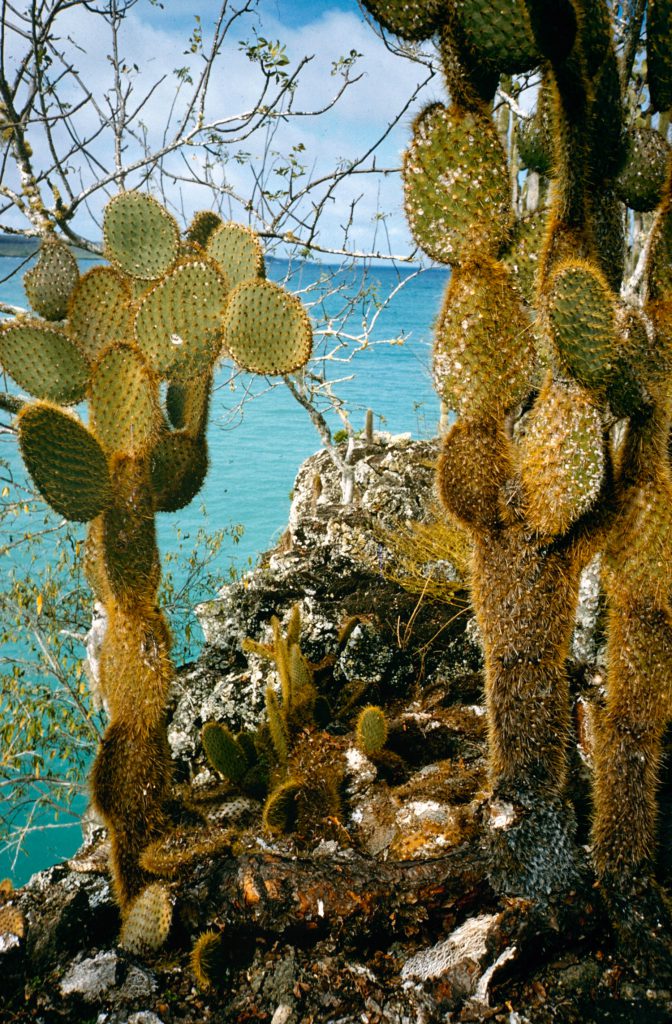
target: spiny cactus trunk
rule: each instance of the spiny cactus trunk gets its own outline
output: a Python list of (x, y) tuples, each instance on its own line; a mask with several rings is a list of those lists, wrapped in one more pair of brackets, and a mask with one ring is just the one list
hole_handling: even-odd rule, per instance
[[(574, 620), (580, 571), (597, 548), (603, 548), (609, 626), (607, 706), (597, 729), (594, 842), (594, 863), (622, 938), (638, 958), (654, 940), (656, 964), (672, 964), (660, 925), (670, 921), (651, 879), (655, 837), (656, 782), (662, 734), (672, 711), (672, 622), (668, 579), (672, 553), (672, 488), (668, 448), (672, 394), (672, 159), (666, 138), (624, 132), (630, 111), (621, 87), (610, 7), (604, 0), (518, 0), (506, 5), (480, 0), (426, 4), (421, 0), (361, 0), (386, 28), (408, 39), (439, 37), (439, 53), (453, 106), (430, 105), (414, 122), (414, 136), (404, 162), (406, 212), (417, 243), (428, 255), (454, 268), (437, 328), (434, 363), (437, 390), (459, 417), (444, 439), (438, 486), (446, 508), (472, 531), (475, 548), (471, 589), (486, 652), (494, 876), (503, 890), (540, 898), (572, 884), (576, 859), (565, 791), (569, 704), (565, 663)], [(537, 68), (544, 72), (537, 110), (518, 137), (526, 167), (548, 177), (545, 216), (519, 222), (510, 237), (509, 170), (497, 139), (490, 106), (500, 74)], [(653, 110), (672, 105), (670, 4), (649, 3), (647, 86)], [(636, 304), (625, 305), (619, 294), (624, 263), (624, 203), (637, 210), (658, 208)], [(626, 32), (634, 30), (633, 55), (641, 25), (631, 10), (623, 15)], [(629, 421), (626, 430), (612, 436), (616, 420)], [(631, 910), (646, 888), (642, 913)], [(614, 897), (622, 882), (631, 896)], [(633, 880), (644, 871), (644, 888)]]
[[(141, 850), (167, 827), (172, 774), (166, 731), (166, 701), (172, 674), (170, 630), (158, 605), (160, 561), (156, 540), (155, 513), (183, 509), (200, 489), (208, 468), (206, 429), (214, 366), (223, 350), (248, 371), (269, 374), (290, 374), (309, 358), (312, 339), (310, 320), (297, 298), (265, 279), (262, 249), (253, 231), (207, 213), (198, 215), (183, 242), (174, 218), (152, 197), (128, 191), (112, 198), (104, 213), (105, 254), (113, 266), (94, 269), (80, 278), (69, 248), (51, 239), (45, 241), (37, 267), (27, 275), (26, 286), (32, 304), (45, 320), (18, 318), (0, 327), (0, 363), (19, 385), (40, 399), (22, 409), (18, 422), (21, 451), (34, 483), (53, 509), (68, 519), (89, 523), (84, 569), (96, 599), (106, 608), (107, 626), (101, 650), (99, 686), (111, 719), (92, 772), (93, 801), (110, 831), (114, 888), (124, 916), (133, 918), (132, 907), (148, 879), (140, 864)], [(90, 428), (59, 406), (80, 403), (89, 398)], [(165, 402), (161, 402), (160, 381), (166, 381)], [(165, 899), (160, 898), (157, 911), (163, 916)], [(57, 328), (46, 320), (62, 319)]]

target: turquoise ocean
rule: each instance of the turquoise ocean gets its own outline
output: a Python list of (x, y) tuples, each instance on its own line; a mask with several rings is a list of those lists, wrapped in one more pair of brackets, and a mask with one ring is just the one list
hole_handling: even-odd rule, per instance
[[(269, 276), (281, 281), (292, 271), (288, 286), (310, 302), (323, 291), (325, 297), (311, 309), (316, 322), (321, 311), (341, 322), (342, 311), (352, 306), (345, 331), (357, 336), (362, 330), (362, 315), (372, 321), (378, 302), (396, 290), (393, 299), (378, 313), (368, 346), (347, 360), (357, 346), (355, 341), (338, 354), (345, 361), (329, 363), (329, 378), (344, 380), (333, 389), (345, 401), (354, 429), (362, 429), (367, 408), (374, 410), (374, 428), (424, 439), (436, 435), (440, 404), (431, 386), (430, 367), (432, 325), (439, 311), (449, 272), (433, 267), (416, 274), (412, 268), (386, 265), (346, 270), (308, 262), (291, 269), (285, 260), (270, 260), (267, 269)], [(176, 521), (185, 547), (201, 527), (211, 530), (239, 523), (245, 529), (238, 541), (226, 540), (217, 560), (223, 583), (230, 578), (231, 570), (243, 571), (276, 542), (286, 525), (294, 477), (301, 462), (322, 444), (308, 416), (283, 385), (243, 375), (232, 379), (231, 368), (223, 364), (217, 375), (209, 428), (210, 470), (203, 489), (190, 506), (175, 515), (160, 517), (159, 538), (163, 555), (174, 547)], [(16, 861), (12, 852), (0, 850), (0, 878), (10, 874), (16, 886), (22, 884), (34, 873), (72, 854), (82, 839), (77, 823), (31, 833)], [(24, 260), (16, 256), (4, 256), (0, 245), (0, 301), (22, 306), (26, 305), (20, 278), (30, 264), (25, 264), (18, 275), (9, 276)], [(0, 457), (9, 463), (13, 479), (20, 480), (23, 473), (13, 436), (0, 434)], [(368, 296), (352, 302), (364, 284)], [(334, 431), (341, 425), (333, 414), (328, 419)], [(82, 260), (82, 272), (94, 264)], [(2, 676), (1, 685), (8, 685), (9, 676)], [(23, 529), (30, 529), (30, 522), (21, 522)], [(49, 558), (47, 539), (44, 557)]]

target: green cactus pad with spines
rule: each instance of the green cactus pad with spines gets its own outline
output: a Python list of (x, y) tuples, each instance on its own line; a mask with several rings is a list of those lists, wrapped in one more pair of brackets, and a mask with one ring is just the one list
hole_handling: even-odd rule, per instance
[(440, 104), (434, 104), (424, 110), (415, 121), (413, 139), (404, 159), (403, 172), (406, 215), (415, 240), (427, 255), (440, 262), (458, 264), (468, 259), (497, 254), (508, 236), (512, 225), (511, 190), (505, 155), (490, 116), (480, 111), (464, 111), (455, 107), (449, 109)]
[(90, 405), (94, 430), (104, 449), (109, 453), (116, 451), (137, 455), (146, 451), (156, 442), (161, 421), (158, 400), (158, 384), (144, 357), (134, 345), (123, 343), (115, 343), (106, 349), (92, 370), (90, 394)]
[(528, 304), (533, 305), (537, 289), (537, 273), (539, 265), (539, 251), (545, 236), (546, 218), (543, 212), (539, 212), (520, 220), (515, 227), (511, 246), (502, 261), (509, 267), (513, 280), (521, 294)]
[(36, 265), (24, 275), (23, 282), (24, 288), (32, 309), (39, 315), (50, 321), (63, 320), (67, 314), (68, 300), (79, 277), (79, 272), (77, 262), (68, 245), (54, 238), (46, 238), (42, 243)]
[(70, 297), (67, 329), (77, 346), (89, 360), (94, 361), (105, 347), (112, 342), (128, 340), (133, 337), (132, 292), (130, 279), (111, 267), (94, 267), (79, 279)]
[(302, 789), (301, 783), (297, 780), (290, 778), (274, 789), (268, 796), (263, 812), (263, 825), (269, 831), (276, 833), (286, 833), (291, 832), (295, 829), (298, 815), (297, 801)]
[(90, 368), (86, 360), (72, 341), (64, 332), (41, 321), (17, 318), (0, 325), (0, 365), (20, 387), (39, 399), (64, 405), (76, 404), (84, 398), (90, 374)]
[(247, 279), (265, 277), (265, 267), (262, 247), (255, 232), (247, 226), (233, 222), (226, 222), (216, 229), (208, 239), (206, 252), (224, 269), (232, 289)]
[(524, 437), (521, 441), (520, 470), (528, 522), (542, 535), (565, 535), (573, 523), (592, 507), (602, 487), (605, 469), (604, 428), (599, 408), (593, 404), (588, 395), (575, 385), (568, 386), (548, 379), (526, 421)]
[(209, 408), (209, 402), (213, 382), (211, 373), (204, 373), (184, 382), (170, 382), (166, 392), (166, 411), (172, 427), (176, 429), (183, 429), (192, 436), (196, 437), (203, 433), (206, 427)]
[(618, 344), (615, 326), (615, 302), (607, 282), (594, 265), (585, 261), (574, 261), (561, 265), (549, 283), (548, 319), (554, 350), (562, 367), (576, 382), (600, 395), (608, 384), (618, 353)]
[(207, 931), (200, 934), (195, 943), (190, 956), (190, 963), (193, 974), (200, 989), (207, 991), (215, 987), (225, 979), (225, 949), (222, 934), (212, 931)]
[(236, 734), (235, 738), (243, 752), (247, 760), (248, 766), (253, 766), (259, 761), (259, 754), (255, 742), (255, 734), (246, 731), (242, 731)]
[(511, 280), (511, 272), (501, 263), (485, 262), (477, 264), (467, 264), (453, 271), (436, 330), (433, 363), (435, 387), (448, 407), (469, 418), (478, 418), (495, 410), (510, 408), (527, 393), (534, 357), (534, 347), (530, 324)]
[(251, 372), (267, 375), (290, 374), (303, 367), (310, 357), (312, 346), (312, 329), (309, 317), (299, 299), (274, 282), (260, 279), (243, 282), (231, 292), (223, 321), (223, 347), (241, 367)]
[(158, 950), (166, 941), (171, 927), (173, 910), (169, 892), (161, 883), (153, 883), (143, 890), (132, 903), (125, 916), (120, 935), (120, 945), (129, 952), (139, 955)]
[(362, 709), (358, 717), (356, 725), (356, 743), (360, 750), (367, 755), (376, 754), (382, 750), (387, 740), (388, 729), (385, 715), (381, 708), (371, 705)]
[(86, 522), (93, 519), (109, 506), (112, 500), (112, 490), (107, 460), (99, 443), (90, 431), (74, 416), (46, 403), (37, 403), (23, 408), (17, 422), (21, 454), (30, 475), (41, 494), (53, 509), (68, 520)]
[(146, 296), (139, 307), (135, 322), (135, 337), (138, 345), (154, 369), (160, 376), (177, 380), (187, 379), (210, 368), (219, 354), (221, 347), (221, 319), (227, 304), (228, 284), (225, 276), (212, 261), (190, 260), (179, 265), (164, 277)]
[(281, 706), (274, 688), (270, 686), (266, 690), (265, 700), (269, 730), (274, 750), (279, 764), (285, 766), (288, 760), (290, 740), (286, 717), (284, 710)]
[(249, 767), (249, 763), (245, 751), (226, 725), (215, 723), (207, 723), (202, 730), (202, 741), (204, 749), (210, 763), (217, 771), (234, 784), (239, 784)]
[(647, 80), (652, 108), (657, 111), (665, 111), (672, 107), (672, 0), (648, 0), (647, 17)]
[(457, 0), (456, 9), (469, 48), (478, 54), (478, 58), (496, 68), (500, 73), (517, 74), (530, 70), (540, 63), (541, 58), (536, 46), (529, 17), (524, 0), (510, 0), (506, 3), (493, 3), (489, 0)]
[(671, 148), (669, 144), (657, 130), (645, 127), (630, 128), (627, 139), (627, 158), (624, 166), (615, 182), (616, 191), (620, 199), (630, 208), (639, 212), (647, 212), (655, 209), (662, 199), (667, 179)]
[(135, 192), (125, 192), (114, 196), (105, 207), (103, 225), (105, 256), (117, 267), (129, 276), (143, 281), (156, 280), (164, 275), (176, 260), (179, 248), (180, 235), (177, 223), (161, 204), (146, 194)]
[(403, 39), (410, 41), (419, 41), (430, 38), (438, 29), (443, 19), (447, 5), (447, 0), (362, 0), (363, 5), (384, 28)]
[(113, 500), (103, 517), (103, 535), (105, 566), (111, 589), (119, 602), (154, 602), (160, 577), (160, 567), (156, 542), (153, 500), (146, 458), (117, 453), (110, 459), (110, 473), (113, 491)]
[(173, 512), (185, 507), (189, 504), (200, 490), (208, 471), (208, 450), (205, 435), (193, 437), (185, 431), (180, 430), (164, 435), (152, 451), (150, 459), (151, 484), (154, 497), (154, 507), (156, 512)]
[(195, 243), (205, 248), (213, 232), (223, 224), (221, 217), (217, 214), (211, 211), (200, 211), (195, 214), (190, 223), (185, 234), (186, 240), (190, 243)]

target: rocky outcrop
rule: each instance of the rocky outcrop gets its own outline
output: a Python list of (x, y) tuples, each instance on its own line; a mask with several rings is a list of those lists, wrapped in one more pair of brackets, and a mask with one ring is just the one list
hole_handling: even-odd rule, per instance
[[(480, 841), (483, 825), (486, 727), (479, 641), (457, 567), (447, 558), (419, 554), (412, 578), (405, 579), (396, 561), (395, 538), (409, 521), (428, 521), (433, 515), (434, 444), (379, 435), (354, 447), (355, 502), (343, 508), (339, 476), (325, 451), (310, 458), (299, 470), (286, 534), (257, 567), (197, 610), (207, 640), (199, 661), (181, 671), (172, 689), (169, 737), (176, 768), (175, 834), (153, 860), (174, 909), (168, 942), (157, 952), (137, 957), (118, 945), (119, 919), (109, 891), (105, 833), (89, 822), (85, 846), (73, 860), (34, 877), (24, 889), (0, 897), (25, 923), (14, 933), (16, 914), (0, 915), (0, 1017), (16, 1024), (89, 1021), (101, 1024), (200, 1024), (204, 1021), (276, 1024), (402, 1024), (497, 1020), (510, 1024), (644, 1019), (666, 1021), (672, 1010), (670, 994), (627, 978), (613, 956), (593, 887), (546, 911), (512, 899), (500, 904), (488, 884), (488, 865)], [(242, 647), (245, 638), (267, 643), (274, 614), (284, 622), (297, 601), (302, 612), (302, 650), (320, 669), (320, 683), (333, 711), (327, 733), (310, 733), (306, 742), (330, 743), (342, 772), (341, 814), (326, 821), (321, 834), (274, 836), (262, 830), (260, 802), (221, 783), (204, 758), (200, 736), (204, 722), (225, 722), (234, 730), (255, 728), (264, 716), (264, 688), (275, 680), (269, 660)], [(586, 595), (575, 639), (572, 678), (581, 690), (599, 687), (599, 604), (594, 575), (585, 581)], [(353, 719), (362, 703), (384, 706), (389, 726), (384, 758), (366, 757), (353, 741)], [(219, 971), (209, 990), (197, 988), (188, 957), (196, 937), (209, 928), (223, 937)], [(585, 828), (585, 761), (577, 755), (576, 803)], [(449, 601), (423, 590), (422, 578), (444, 582)]]

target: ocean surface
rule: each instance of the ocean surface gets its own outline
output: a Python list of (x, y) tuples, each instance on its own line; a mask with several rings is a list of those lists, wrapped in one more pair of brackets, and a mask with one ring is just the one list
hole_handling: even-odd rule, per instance
[[(363, 428), (367, 408), (374, 410), (374, 428), (424, 438), (436, 435), (440, 404), (432, 389), (429, 369), (432, 325), (440, 307), (449, 272), (434, 268), (417, 273), (408, 267), (376, 266), (364, 271), (307, 263), (292, 265), (283, 260), (271, 260), (267, 268), (268, 276), (287, 283), (309, 306), (316, 328), (316, 350), (335, 354), (326, 366), (335, 391), (343, 400), (355, 430)], [(209, 427), (210, 470), (203, 489), (190, 506), (174, 515), (159, 517), (159, 539), (163, 555), (176, 548), (176, 523), (186, 548), (201, 527), (211, 530), (239, 523), (245, 529), (238, 541), (227, 538), (218, 556), (217, 569), (223, 583), (233, 571), (242, 572), (278, 539), (286, 524), (294, 478), (301, 462), (322, 444), (306, 412), (281, 383), (233, 373), (230, 365), (223, 364), (218, 371)], [(18, 859), (0, 848), (0, 878), (10, 874), (16, 886), (24, 882), (34, 873), (73, 853), (82, 838), (77, 824), (66, 824), (30, 834)], [(20, 257), (4, 255), (0, 244), (0, 301), (25, 306), (21, 278), (27, 263), (16, 277), (9, 274), (24, 261)], [(17, 481), (23, 472), (13, 436), (0, 435), (0, 457), (8, 462)], [(325, 317), (330, 329), (339, 329), (348, 336), (347, 347), (338, 349), (334, 335), (324, 335)], [(360, 350), (363, 320), (372, 326), (366, 347)], [(16, 523), (16, 529), (38, 527), (26, 517)], [(0, 569), (6, 575), (12, 559), (22, 555), (6, 555)], [(333, 412), (327, 415), (333, 430), (341, 426)], [(394, 292), (392, 299), (380, 310), (380, 303)], [(44, 546), (44, 559), (49, 557), (48, 537)], [(94, 264), (82, 260), (82, 272)], [(3, 675), (3, 685), (9, 685), (9, 675)]]

